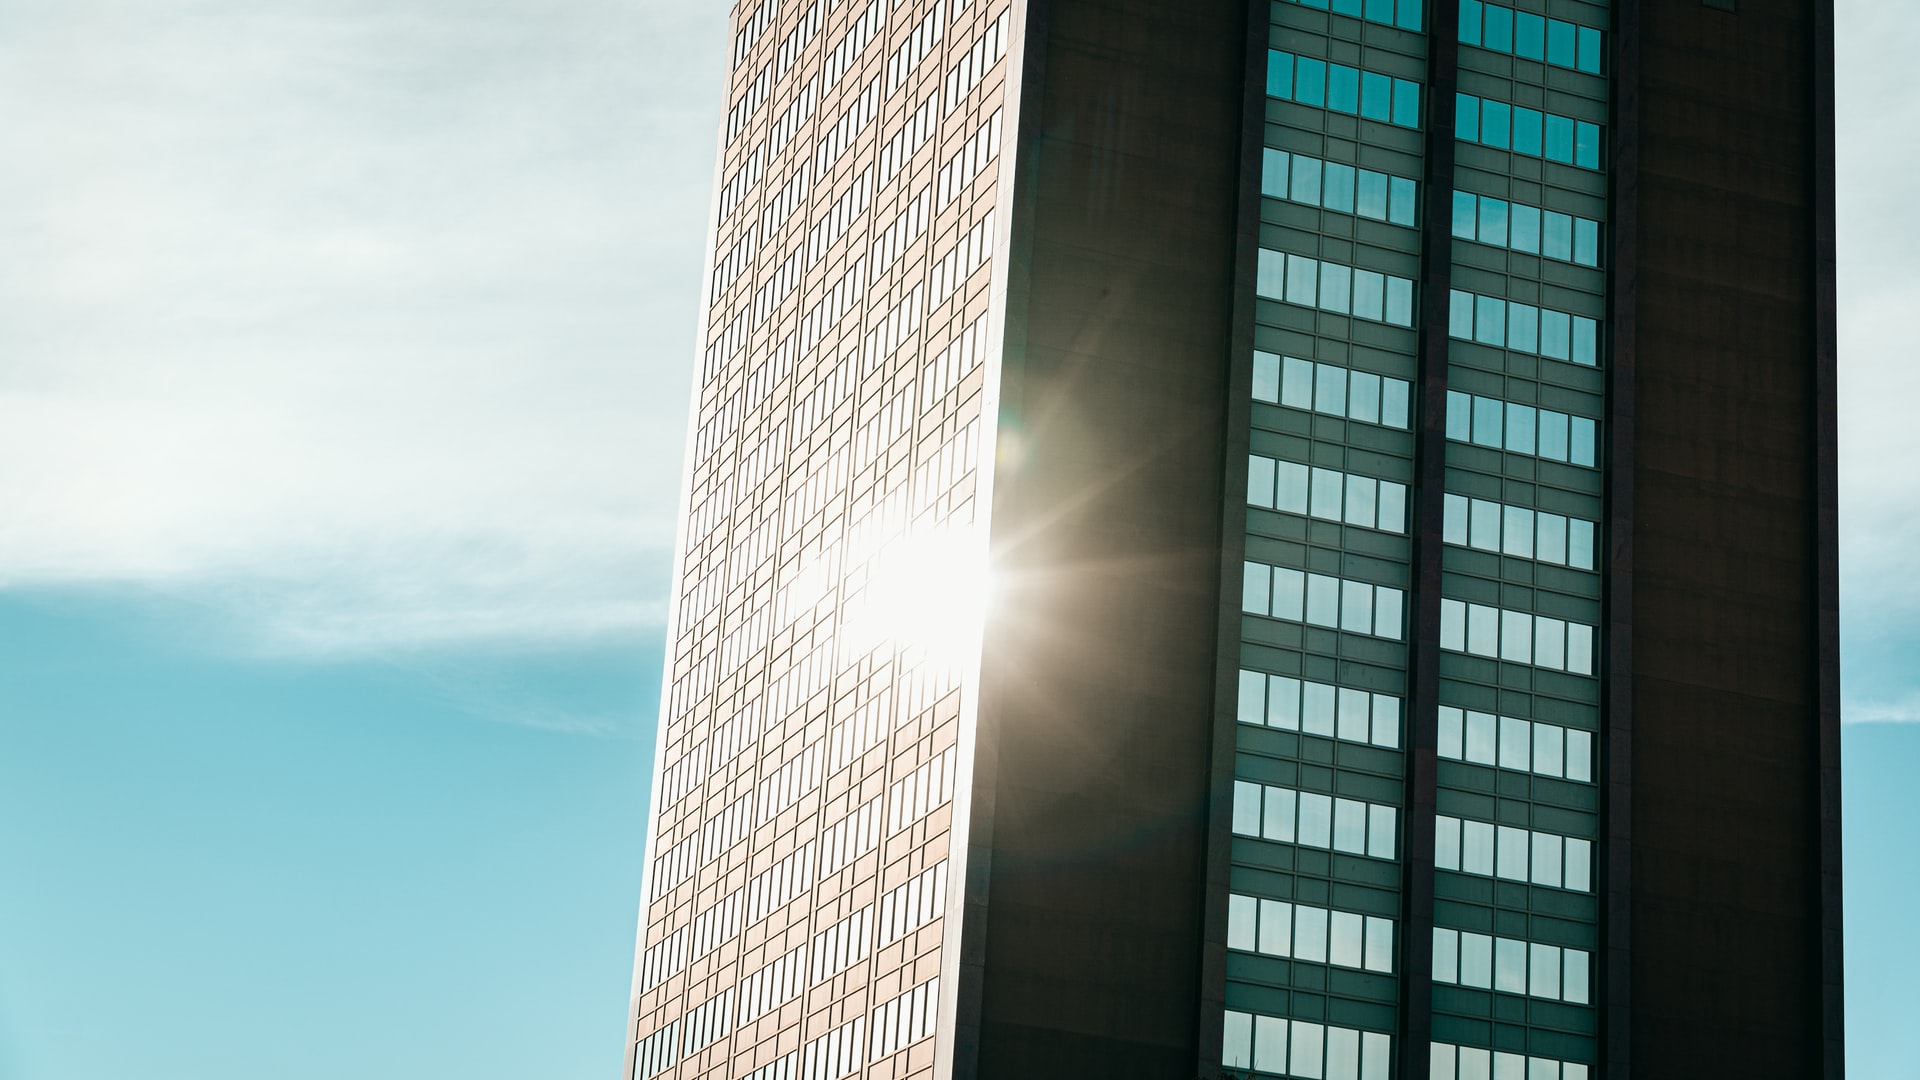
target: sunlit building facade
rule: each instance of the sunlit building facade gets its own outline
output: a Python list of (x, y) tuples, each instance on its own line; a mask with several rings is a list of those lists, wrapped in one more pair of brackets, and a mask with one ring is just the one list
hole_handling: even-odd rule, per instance
[(1837, 630), (1834, 526), (1831, 7), (1813, 0), (1260, 0), (762, 0), (734, 10), (624, 1075), (681, 1078), (1295, 1077), (1304, 1080), (1591, 1080), (1604, 1076), (1840, 1076)]

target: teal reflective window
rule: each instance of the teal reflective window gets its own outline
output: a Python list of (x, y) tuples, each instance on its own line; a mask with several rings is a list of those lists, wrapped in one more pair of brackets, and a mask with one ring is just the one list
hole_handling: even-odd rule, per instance
[(1573, 135), (1574, 121), (1567, 117), (1550, 114), (1546, 117), (1544, 156), (1548, 160), (1569, 164), (1574, 162), (1574, 142)]
[(1597, 366), (1597, 323), (1593, 320), (1581, 317), (1572, 317), (1572, 362), (1588, 366)]
[(1540, 250), (1539, 240), (1541, 212), (1538, 208), (1516, 203), (1511, 205), (1510, 240), (1511, 249), (1531, 254), (1538, 254)]
[(1573, 232), (1573, 261), (1586, 266), (1598, 266), (1598, 222), (1584, 218), (1575, 218)]
[(1388, 212), (1388, 179), (1386, 175), (1368, 170), (1358, 170), (1356, 185), (1356, 214), (1378, 220), (1386, 220)]
[(1485, 145), (1501, 149), (1510, 148), (1511, 115), (1512, 109), (1510, 104), (1481, 99), (1480, 141)]
[(1513, 10), (1497, 4), (1485, 4), (1481, 46), (1496, 52), (1511, 53), (1513, 49)]
[(1318, 159), (1294, 154), (1292, 161), (1291, 193), (1289, 197), (1294, 201), (1318, 206), (1321, 201), (1322, 162)]
[(1395, 176), (1389, 178), (1390, 198), (1388, 219), (1395, 224), (1412, 227), (1416, 219), (1416, 186), (1413, 180)]
[(1341, 64), (1327, 64), (1328, 79), (1326, 107), (1333, 111), (1352, 114), (1359, 112), (1359, 70)]
[(1546, 57), (1546, 20), (1540, 15), (1524, 12), (1516, 12), (1514, 26), (1514, 55), (1530, 60), (1544, 61)]
[(1598, 125), (1582, 121), (1576, 124), (1576, 142), (1575, 163), (1582, 168), (1599, 169), (1600, 151), (1599, 147), (1600, 137)]
[(1483, 7), (1480, 0), (1461, 0), (1458, 38), (1461, 43), (1479, 46), (1482, 40)]
[(1312, 400), (1315, 365), (1310, 361), (1288, 356), (1284, 362), (1284, 385), (1281, 398), (1282, 405), (1303, 410), (1312, 408)]
[(1267, 96), (1283, 99), (1291, 99), (1294, 95), (1294, 58), (1292, 54), (1283, 51), (1269, 50), (1266, 89)]
[(1601, 70), (1601, 35), (1599, 30), (1581, 26), (1578, 30), (1578, 57), (1576, 66), (1582, 71), (1598, 74)]
[(1567, 422), (1569, 418), (1566, 414), (1548, 411), (1542, 413), (1540, 417), (1538, 449), (1539, 456), (1553, 460), (1563, 461), (1567, 460), (1568, 426)]
[(1542, 314), (1540, 354), (1554, 359), (1567, 360), (1571, 359), (1570, 315), (1561, 312), (1547, 311)]
[(1323, 174), (1322, 204), (1325, 208), (1351, 214), (1354, 208), (1354, 169), (1350, 166), (1327, 161)]
[(1530, 305), (1508, 302), (1508, 315), (1507, 347), (1512, 350), (1537, 354), (1538, 348), (1537, 334), (1540, 310)]
[(1393, 98), (1391, 120), (1394, 125), (1417, 129), (1419, 125), (1419, 100), (1420, 88), (1418, 83), (1396, 78), (1393, 82)]
[(1413, 285), (1412, 280), (1398, 277), (1389, 277), (1387, 281), (1386, 314), (1385, 322), (1394, 325), (1409, 327), (1413, 324)]
[(1576, 28), (1573, 24), (1560, 20), (1551, 20), (1548, 25), (1547, 38), (1547, 63), (1570, 68), (1576, 68)]
[(1551, 211), (1545, 211), (1543, 215), (1543, 241), (1541, 254), (1548, 258), (1571, 262), (1573, 251), (1572, 235), (1572, 216)]
[(1393, 81), (1389, 76), (1373, 72), (1363, 72), (1361, 78), (1359, 114), (1365, 118), (1380, 121), (1391, 121), (1393, 117), (1392, 101)]
[(1498, 298), (1475, 295), (1474, 340), (1479, 343), (1495, 346), (1505, 346), (1505, 321), (1504, 302)]
[(1479, 142), (1479, 119), (1480, 99), (1471, 95), (1456, 94), (1456, 138), (1464, 141)]
[(1384, 322), (1384, 275), (1372, 271), (1355, 270), (1353, 276), (1353, 313), (1356, 317)]
[(1512, 452), (1532, 455), (1535, 450), (1535, 411), (1532, 407), (1508, 402), (1506, 406), (1506, 421), (1505, 448)]
[(1369, 21), (1381, 23), (1391, 23), (1393, 19), (1394, 0), (1366, 0), (1364, 17)]
[(1502, 402), (1497, 399), (1475, 396), (1472, 401), (1473, 433), (1472, 442), (1477, 445), (1498, 449), (1502, 447)]
[(1447, 391), (1446, 423), (1448, 439), (1463, 442), (1470, 441), (1472, 400), (1471, 395), (1456, 391)]
[(1320, 265), (1320, 281), (1318, 306), (1323, 310), (1346, 315), (1350, 310), (1351, 268), (1323, 261)]
[(1533, 157), (1541, 157), (1542, 115), (1538, 110), (1515, 106), (1513, 112), (1513, 146), (1514, 152)]
[(1503, 247), (1507, 246), (1508, 239), (1507, 220), (1508, 204), (1503, 200), (1480, 196), (1479, 201), (1478, 232), (1477, 238), (1480, 242)]
[(1453, 195), (1452, 235), (1458, 238), (1471, 240), (1476, 239), (1477, 203), (1476, 197), (1470, 193), (1456, 190)]
[(1596, 462), (1596, 426), (1594, 420), (1584, 417), (1570, 417), (1570, 460), (1572, 464), (1593, 467)]
[(1262, 196), (1285, 199), (1288, 193), (1289, 153), (1272, 148), (1265, 148), (1263, 152), (1261, 190)]
[(1449, 332), (1451, 337), (1467, 340), (1472, 340), (1474, 316), (1473, 303), (1474, 299), (1473, 294), (1459, 290), (1453, 290), (1450, 295)]
[(1327, 64), (1323, 61), (1305, 57), (1296, 57), (1293, 99), (1303, 104), (1324, 108), (1325, 102)]
[(1395, 24), (1404, 29), (1418, 32), (1422, 27), (1422, 0), (1398, 0)]

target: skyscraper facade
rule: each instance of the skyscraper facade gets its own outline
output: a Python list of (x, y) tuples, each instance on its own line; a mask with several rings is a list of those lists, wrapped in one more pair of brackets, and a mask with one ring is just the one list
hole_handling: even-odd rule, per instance
[(1831, 9), (1824, 0), (764, 0), (735, 7), (625, 1075), (799, 1080), (1093, 1076), (1484, 1080), (1841, 1075)]

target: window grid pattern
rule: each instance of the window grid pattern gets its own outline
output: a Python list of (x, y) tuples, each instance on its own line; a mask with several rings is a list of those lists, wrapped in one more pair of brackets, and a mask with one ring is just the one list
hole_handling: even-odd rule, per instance
[(1404, 593), (1400, 589), (1249, 561), (1244, 564), (1242, 612), (1348, 632), (1398, 640), (1403, 637)]
[(1285, 0), (1298, 6), (1333, 13), (1419, 33), (1423, 28), (1423, 0)]
[(1595, 171), (1601, 169), (1601, 131), (1599, 125), (1570, 117), (1461, 93), (1456, 95), (1456, 139), (1526, 156)]
[(1597, 29), (1480, 0), (1462, 0), (1458, 33), (1460, 43), (1598, 76), (1602, 69), (1602, 32)]
[(1550, 259), (1598, 269), (1601, 228), (1599, 221), (1512, 201), (1456, 190), (1453, 197), (1452, 230), (1453, 237)]
[(1555, 1059), (1433, 1041), (1431, 1045), (1431, 1080), (1590, 1080), (1590, 1066)]
[(1417, 181), (1267, 146), (1263, 151), (1261, 194), (1266, 197), (1285, 200), (1412, 228), (1417, 217)]
[(1281, 50), (1269, 50), (1266, 84), (1266, 96), (1408, 128), (1420, 127), (1420, 83)]
[(1592, 844), (1588, 840), (1528, 829), (1437, 815), (1435, 861), (1437, 868), (1471, 875), (1525, 883), (1583, 893), (1591, 892)]
[(1441, 646), (1444, 650), (1586, 676), (1594, 675), (1595, 628), (1587, 624), (1447, 598), (1441, 600)]
[(1438, 927), (1434, 929), (1432, 970), (1434, 982), (1582, 1005), (1591, 1004), (1590, 953), (1581, 950)]
[(1249, 454), (1248, 505), (1398, 534), (1406, 533), (1406, 485), (1282, 460)]
[(1310, 1080), (1388, 1080), (1391, 1068), (1391, 1036), (1381, 1033), (1227, 1009), (1225, 1014), (1223, 1040), (1223, 1064), (1230, 1069), (1250, 1069), (1261, 1074)]
[(1256, 294), (1263, 298), (1394, 326), (1412, 327), (1414, 316), (1414, 285), (1411, 279), (1263, 248), (1258, 255)]
[(1443, 537), (1447, 544), (1586, 571), (1596, 570), (1597, 524), (1593, 521), (1446, 492), (1443, 498)]
[(1593, 782), (1594, 735), (1587, 731), (1444, 705), (1438, 708), (1438, 753), (1442, 758), (1586, 783)]
[(1328, 364), (1256, 350), (1254, 354), (1253, 398), (1258, 401), (1404, 430), (1408, 427), (1410, 388), (1408, 381)]
[(1292, 677), (1242, 669), (1239, 678), (1237, 722), (1392, 749), (1400, 747), (1402, 700), (1395, 696)]
[(1235, 950), (1386, 974), (1393, 973), (1394, 925), (1392, 919), (1234, 893), (1229, 895), (1228, 947)]
[(1589, 418), (1483, 396), (1448, 390), (1447, 402), (1447, 439), (1589, 468), (1596, 467), (1597, 422)]
[(1599, 362), (1598, 322), (1594, 319), (1460, 290), (1450, 291), (1449, 337), (1517, 352), (1566, 361), (1586, 367), (1597, 367)]
[(1246, 781), (1235, 781), (1232, 830), (1236, 835), (1386, 860), (1397, 859), (1397, 807)]

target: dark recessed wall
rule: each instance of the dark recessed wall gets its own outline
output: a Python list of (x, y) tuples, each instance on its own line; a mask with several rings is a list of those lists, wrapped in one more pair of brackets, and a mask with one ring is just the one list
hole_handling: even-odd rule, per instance
[(1246, 8), (1242, 0), (1034, 0), (1019, 120), (999, 469), (992, 523), (996, 561), (1011, 590), (985, 653), (955, 1076), (1008, 1080), (1027, 1077), (1190, 1078), (1196, 1055), (1221, 537), (1236, 215), (1239, 201)]
[(1820, 672), (1817, 415), (1818, 333), (1816, 51), (1815, 3), (1808, 0), (1739, 0), (1737, 14), (1689, 0), (1640, 0), (1638, 16), (1638, 168), (1634, 303), (1631, 570), (1631, 1076), (1651, 1080), (1713, 1076), (1803, 1078), (1821, 1076)]

